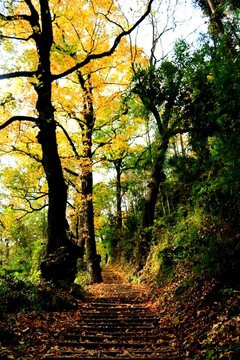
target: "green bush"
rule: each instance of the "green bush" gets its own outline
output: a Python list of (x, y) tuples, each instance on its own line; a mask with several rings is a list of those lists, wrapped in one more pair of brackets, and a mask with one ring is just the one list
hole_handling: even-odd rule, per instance
[(30, 311), (40, 311), (44, 310), (53, 311), (63, 310), (75, 307), (77, 303), (76, 298), (84, 298), (84, 293), (83, 288), (79, 285), (74, 284), (67, 289), (63, 287), (58, 287), (49, 282), (41, 282), (37, 285), (34, 284), (27, 280), (23, 281), (10, 275), (0, 280), (0, 312), (5, 312), (12, 313)]
[(18, 279), (11, 275), (9, 275), (2, 279), (0, 285), (0, 309), (5, 312), (16, 312), (30, 310), (40, 310), (42, 307), (42, 305), (37, 287), (29, 281), (25, 281)]

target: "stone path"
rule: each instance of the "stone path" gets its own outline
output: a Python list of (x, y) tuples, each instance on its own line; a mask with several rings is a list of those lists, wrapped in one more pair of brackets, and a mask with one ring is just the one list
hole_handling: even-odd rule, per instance
[(79, 323), (73, 331), (65, 333), (57, 346), (56, 351), (43, 357), (44, 360), (66, 359), (111, 360), (118, 358), (123, 360), (138, 359), (167, 359), (171, 360), (182, 359), (174, 348), (172, 341), (172, 334), (170, 333), (160, 325), (160, 319), (153, 313), (147, 305), (148, 296), (147, 291), (139, 286), (134, 286), (124, 282), (122, 278), (110, 268), (103, 268), (103, 275), (104, 283), (90, 286), (89, 289), (92, 294), (83, 305), (82, 312), (82, 316)]

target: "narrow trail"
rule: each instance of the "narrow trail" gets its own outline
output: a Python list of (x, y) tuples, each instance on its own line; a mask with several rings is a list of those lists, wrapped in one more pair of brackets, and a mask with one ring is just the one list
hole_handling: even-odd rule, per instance
[(82, 307), (82, 316), (75, 329), (63, 334), (60, 339), (55, 351), (51, 350), (51, 353), (47, 354), (42, 358), (43, 360), (68, 359), (86, 359), (93, 360), (98, 359), (111, 360), (117, 358), (124, 360), (137, 359), (167, 359), (171, 360), (182, 359), (174, 348), (174, 344), (171, 333), (162, 327), (160, 319), (152, 312), (148, 305), (148, 292), (146, 287), (139, 285), (131, 285), (127, 283), (112, 269), (107, 267), (103, 269), (103, 283), (89, 286), (90, 295), (86, 300)]

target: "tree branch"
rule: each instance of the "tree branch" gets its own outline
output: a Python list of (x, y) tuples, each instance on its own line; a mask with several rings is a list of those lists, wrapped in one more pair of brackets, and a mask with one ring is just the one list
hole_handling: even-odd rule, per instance
[(25, 213), (17, 218), (19, 219), (17, 220), (20, 220), (29, 214), (31, 214), (35, 212), (40, 211), (47, 207), (48, 205), (49, 204), (45, 204), (40, 207), (35, 209), (36, 208), (31, 207), (31, 211), (26, 209), (20, 209), (12, 207), (12, 210), (17, 211), (21, 211)]
[(0, 130), (4, 129), (5, 128), (15, 121), (26, 121), (35, 122), (35, 124), (38, 120), (38, 118), (36, 118), (28, 116), (13, 116), (4, 123), (1, 125), (0, 126)]
[(64, 170), (68, 173), (76, 177), (80, 176), (79, 175), (79, 174), (72, 170), (65, 167)]
[(98, 59), (109, 56), (113, 54), (117, 48), (122, 38), (132, 33), (138, 26), (149, 14), (151, 10), (151, 6), (154, 0), (149, 0), (149, 2), (147, 8), (145, 12), (133, 26), (128, 30), (124, 30), (116, 37), (114, 42), (112, 46), (110, 49), (101, 53), (95, 54), (90, 54), (82, 61), (76, 64), (76, 65), (69, 69), (59, 74), (53, 75), (52, 76), (52, 81), (53, 81), (68, 75), (72, 73), (86, 65), (91, 61), (95, 59)]
[(123, 31), (125, 31), (122, 25), (117, 23), (117, 22), (114, 21), (109, 18), (107, 14), (104, 14), (100, 12), (98, 13), (103, 16), (111, 23), (112, 23), (118, 27)]
[(21, 154), (25, 155), (39, 163), (43, 163), (42, 162), (41, 158), (37, 155), (31, 154), (31, 153), (17, 148), (16, 146), (12, 145), (12, 150), (8, 151), (8, 153), (12, 154), (11, 153), (12, 151), (15, 152), (17, 152)]
[(56, 125), (61, 128), (63, 132), (70, 144), (76, 157), (79, 158), (80, 158), (80, 155), (79, 155), (75, 146), (71, 138), (66, 130), (61, 124), (56, 121), (55, 120)]
[(0, 39), (9, 39), (14, 40), (27, 41), (31, 39), (32, 39), (33, 35), (30, 35), (26, 38), (21, 37), (13, 36), (0, 35)]
[(23, 20), (30, 21), (30, 18), (32, 18), (28, 15), (23, 14), (15, 15), (8, 15), (8, 16), (1, 13), (0, 14), (0, 20), (7, 21)]
[(0, 74), (0, 80), (13, 78), (22, 77), (34, 77), (32, 76), (37, 75), (37, 72), (35, 71), (16, 71), (16, 72), (4, 74)]

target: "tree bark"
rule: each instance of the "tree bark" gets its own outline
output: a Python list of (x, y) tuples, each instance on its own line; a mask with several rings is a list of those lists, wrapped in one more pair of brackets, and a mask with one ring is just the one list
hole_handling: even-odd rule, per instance
[(38, 97), (36, 107), (39, 115), (38, 120), (39, 133), (37, 137), (42, 149), (42, 162), (48, 185), (49, 198), (48, 215), (48, 234), (47, 255), (54, 252), (60, 247), (66, 245), (67, 241), (66, 213), (67, 189), (64, 179), (60, 158), (58, 153), (56, 135), (56, 128), (54, 118), (54, 109), (52, 105), (52, 89), (50, 63), (50, 53), (53, 41), (51, 14), (47, 0), (40, 0), (41, 14), (41, 27), (38, 23), (38, 18), (33, 9), (32, 10), (37, 22), (31, 24), (36, 26), (42, 30), (34, 36), (39, 56), (38, 71), (38, 80), (35, 87)]
[(62, 246), (66, 246), (67, 242), (66, 210), (67, 196), (67, 187), (64, 180), (61, 163), (57, 149), (55, 127), (54, 123), (49, 122), (48, 124), (40, 125), (40, 130), (38, 136), (38, 140), (42, 147), (42, 163), (46, 175), (48, 186), (48, 234), (47, 255), (55, 252), (55, 250)]

